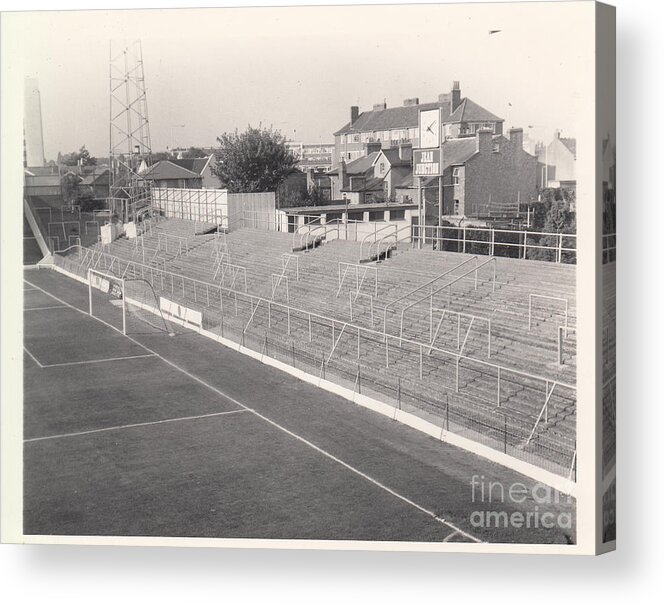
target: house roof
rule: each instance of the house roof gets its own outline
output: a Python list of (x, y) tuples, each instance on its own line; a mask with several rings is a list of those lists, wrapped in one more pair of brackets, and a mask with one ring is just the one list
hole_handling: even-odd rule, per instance
[(173, 163), (177, 165), (190, 171), (194, 172), (199, 175), (203, 174), (203, 173), (211, 159), (212, 155), (205, 158), (191, 158), (175, 159), (169, 160)]
[(56, 174), (34, 175), (26, 171), (25, 174), (25, 185), (37, 187), (40, 186), (44, 187), (55, 186), (59, 186), (63, 178), (68, 175), (71, 175), (75, 177), (80, 181), (80, 177), (70, 170), (60, 175)]
[(466, 97), (461, 100), (460, 104), (452, 115), (450, 110), (451, 104), (449, 95), (446, 100), (416, 105), (390, 108), (362, 112), (353, 124), (348, 123), (334, 134), (338, 135), (355, 132), (381, 131), (402, 128), (416, 128), (418, 124), (418, 116), (420, 111), (442, 107), (443, 123), (455, 123), (463, 121), (504, 121)]
[(176, 164), (170, 160), (161, 160), (147, 169), (147, 171), (141, 176), (148, 180), (162, 180), (185, 179), (189, 179), (200, 178), (201, 175)]
[(86, 185), (91, 185), (104, 177), (106, 181), (109, 174), (109, 170), (104, 170), (98, 173), (89, 174), (82, 178), (81, 184)]
[(484, 121), (491, 122), (503, 120), (482, 107), (470, 99), (465, 97), (452, 115), (448, 119), (444, 119), (444, 123), (475, 122), (480, 122)]
[(408, 166), (412, 164), (412, 159), (404, 159), (400, 158), (399, 148), (388, 148), (381, 151), (381, 152), (387, 159), (391, 166)]
[[(365, 174), (373, 165), (376, 158), (380, 152), (376, 151), (352, 161), (345, 165), (345, 170), (348, 175), (352, 176)], [(334, 175), (339, 173), (339, 168), (336, 168), (326, 173), (330, 175)]]
[(413, 186), (413, 173), (409, 172), (402, 177), (397, 179), (393, 182), (393, 188), (409, 188)]
[(43, 176), (58, 175), (58, 168), (53, 166), (37, 166), (35, 167), (28, 167), (24, 169), (26, 175), (31, 176)]
[(371, 177), (364, 180), (362, 186), (354, 191), (360, 191), (364, 192), (371, 191), (383, 190), (383, 179), (378, 177)]
[[(457, 139), (448, 139), (442, 145), (442, 164), (441, 171), (451, 166), (463, 164), (476, 154), (477, 150), (477, 137), (466, 137)], [(499, 135), (492, 135), (492, 141), (503, 140), (507, 142), (506, 137)]]
[(568, 138), (560, 137), (560, 139), (559, 139), (568, 150), (575, 156), (576, 156), (576, 139), (574, 138)]

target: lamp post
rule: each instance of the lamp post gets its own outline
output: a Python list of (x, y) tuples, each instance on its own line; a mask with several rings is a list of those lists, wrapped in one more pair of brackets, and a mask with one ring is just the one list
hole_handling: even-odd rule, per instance
[(343, 192), (343, 197), (345, 208), (344, 220), (345, 224), (345, 241), (348, 241), (348, 198), (346, 192)]

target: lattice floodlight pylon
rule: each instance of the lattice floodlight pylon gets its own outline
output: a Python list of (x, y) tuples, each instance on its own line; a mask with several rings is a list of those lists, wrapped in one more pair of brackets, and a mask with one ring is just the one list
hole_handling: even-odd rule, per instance
[(129, 220), (145, 201), (149, 201), (150, 189), (149, 184), (140, 174), (150, 165), (151, 143), (141, 41), (137, 40), (130, 43), (109, 42), (109, 90), (110, 98), (109, 109), (110, 113), (109, 126), (111, 176), (110, 181), (110, 209), (125, 221)]

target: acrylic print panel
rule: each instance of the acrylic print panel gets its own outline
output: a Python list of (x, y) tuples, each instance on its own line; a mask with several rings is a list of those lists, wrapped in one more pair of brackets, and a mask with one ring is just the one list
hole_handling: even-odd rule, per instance
[[(579, 357), (580, 317), (587, 317), (577, 285), (582, 267), (582, 234), (590, 233), (595, 181), (587, 166), (594, 162), (594, 6), (577, 2), (142, 11), (19, 13), (3, 18), (3, 31), (14, 38), (26, 81), (24, 198), (23, 459), (21, 541), (73, 541), (205, 544), (288, 547), (493, 551), (591, 552), (593, 490), (581, 424), (591, 418), (577, 378), (593, 360)], [(115, 293), (99, 290), (99, 276), (123, 286)], [(29, 45), (17, 35), (25, 26), (36, 32)], [(400, 39), (399, 58), (388, 61)]]

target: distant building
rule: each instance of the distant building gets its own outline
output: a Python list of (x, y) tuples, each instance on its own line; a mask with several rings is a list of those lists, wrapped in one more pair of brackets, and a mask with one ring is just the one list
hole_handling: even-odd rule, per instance
[(331, 177), (328, 173), (312, 170), (311, 169), (306, 172), (307, 182), (307, 189), (311, 194), (315, 189), (318, 194), (321, 201), (328, 202), (332, 200), (332, 188)]
[(538, 159), (542, 166), (542, 175), (540, 175), (540, 181), (542, 187), (549, 188), (555, 188), (574, 189), (576, 186), (576, 139), (561, 137), (560, 131), (556, 131), (554, 138), (548, 145), (540, 149)]
[(188, 169), (175, 163), (173, 163), (178, 160), (162, 160), (149, 167), (140, 175), (146, 180), (151, 182), (155, 188), (185, 188), (187, 189), (203, 187), (203, 178), (201, 174)]
[(286, 142), (287, 147), (298, 160), (297, 168), (305, 172), (312, 170), (319, 172), (325, 172), (331, 169), (333, 164), (334, 144), (307, 144), (291, 141)]
[(425, 216), (429, 223), (438, 222), (439, 208), (441, 203), (442, 215), (459, 219), (468, 218), (490, 219), (518, 215), (519, 205), (535, 202), (537, 198), (537, 159), (523, 150), (522, 129), (511, 129), (509, 136), (495, 135), (490, 129), (477, 131), (474, 137), (451, 138), (443, 142), (441, 149), (442, 157), (442, 177), (413, 177), (412, 152), (411, 144), (405, 143), (397, 148), (386, 149), (375, 143), (369, 146), (370, 154), (348, 163), (343, 162), (329, 173), (333, 200), (347, 200), (350, 205), (361, 204), (392, 203), (408, 204), (417, 202), (419, 188), (425, 205)]
[(346, 197), (351, 204), (386, 202), (390, 201), (395, 202), (411, 201), (412, 192), (398, 194), (398, 189), (412, 184), (412, 147), (408, 144), (404, 144), (397, 148), (383, 149), (379, 144), (370, 144), (370, 154), (349, 163), (341, 162), (339, 166), (328, 173), (331, 178), (332, 199), (342, 199)]
[(99, 199), (108, 197), (109, 193), (110, 177), (110, 172), (106, 167), (85, 175), (81, 175), (81, 180), (78, 185), (78, 192), (80, 197)]
[(38, 85), (38, 80), (35, 78), (25, 78), (24, 101), (24, 122), (23, 126), (24, 140), (24, 166), (29, 167), (40, 167), (44, 166), (45, 161), (40, 93)]
[(202, 178), (202, 188), (220, 188), (219, 178), (214, 173), (215, 162), (214, 155), (212, 154), (205, 158), (186, 158), (169, 160), (170, 162), (197, 174)]
[(369, 154), (368, 146), (377, 143), (383, 148), (397, 147), (407, 143), (417, 148), (419, 142), (418, 116), (420, 110), (442, 108), (441, 138), (446, 139), (473, 136), (479, 129), (489, 129), (495, 134), (500, 135), (503, 131), (503, 119), (498, 117), (468, 98), (462, 97), (459, 82), (455, 81), (451, 92), (439, 95), (439, 101), (421, 104), (418, 98), (406, 99), (402, 107), (388, 108), (385, 102), (374, 106), (372, 111), (360, 112), (357, 106), (351, 106), (350, 121), (335, 133), (335, 147), (333, 163), (336, 167), (343, 161), (348, 162), (356, 160)]
[[(537, 201), (537, 159), (523, 150), (523, 129), (510, 129), (508, 138), (501, 135), (494, 135), (491, 130), (479, 130), (474, 138), (451, 139), (444, 142), (442, 146), (443, 164), (442, 168), (443, 216), (462, 218), (490, 218), (517, 214), (520, 205)], [(426, 205), (436, 209), (439, 202), (439, 177), (424, 178), (421, 184)], [(438, 216), (438, 210), (426, 213), (431, 216)]]

